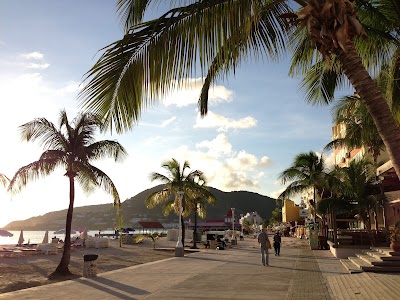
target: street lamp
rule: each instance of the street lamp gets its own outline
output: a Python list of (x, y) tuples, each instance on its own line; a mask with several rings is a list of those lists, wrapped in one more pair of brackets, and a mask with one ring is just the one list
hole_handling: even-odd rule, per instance
[(182, 257), (184, 256), (184, 252), (182, 240), (182, 225), (181, 221), (182, 215), (182, 201), (184, 194), (184, 192), (182, 191), (178, 191), (179, 207), (179, 229), (178, 238), (175, 250), (175, 257)]
[(235, 208), (231, 208), (232, 216), (232, 236), (231, 245), (236, 245), (236, 241), (234, 237), (234, 226), (235, 222), (234, 215)]

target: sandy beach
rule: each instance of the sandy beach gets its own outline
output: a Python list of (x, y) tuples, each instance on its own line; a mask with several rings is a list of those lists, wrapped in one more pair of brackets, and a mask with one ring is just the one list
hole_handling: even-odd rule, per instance
[[(83, 254), (98, 254), (97, 265), (97, 272), (101, 273), (114, 270), (136, 265), (169, 258), (174, 256), (174, 249), (176, 242), (172, 241), (168, 241), (163, 237), (156, 241), (156, 249), (153, 249), (153, 242), (145, 239), (142, 243), (130, 245), (123, 245), (120, 249), (118, 240), (111, 240), (110, 247), (97, 249), (93, 248), (81, 248), (75, 249), (71, 252), (70, 271), (81, 277), (83, 268)], [(36, 254), (29, 256), (24, 256), (17, 258), (0, 258), (0, 293), (4, 293), (27, 288), (57, 282), (46, 277), (56, 269), (61, 257), (61, 251), (56, 255), (48, 255)], [(283, 238), (282, 243), (282, 247), (292, 248), (308, 247), (308, 241), (295, 238)], [(257, 247), (256, 240), (249, 237), (245, 239), (254, 241), (254, 247)], [(197, 246), (203, 251), (204, 247), (200, 242)], [(187, 240), (186, 244), (191, 245)]]
[[(174, 256), (174, 247), (176, 242), (166, 240), (166, 238), (160, 238), (156, 243), (156, 250), (153, 249), (153, 242), (145, 239), (142, 243), (130, 245), (123, 244), (120, 248), (118, 240), (111, 240), (110, 248), (76, 248), (71, 253), (71, 259), (69, 267), (71, 272), (81, 276), (83, 268), (83, 255), (88, 254), (98, 254), (97, 265), (97, 271), (100, 273), (163, 259)], [(16, 258), (0, 257), (0, 293), (8, 292), (36, 286), (55, 282), (54, 280), (50, 280), (46, 277), (55, 270), (61, 258), (62, 250), (60, 250), (58, 254), (54, 255), (35, 254), (28, 256), (23, 256)]]

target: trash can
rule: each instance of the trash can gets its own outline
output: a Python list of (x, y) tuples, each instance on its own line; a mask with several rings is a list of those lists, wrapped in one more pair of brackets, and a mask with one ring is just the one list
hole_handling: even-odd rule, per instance
[(85, 254), (87, 255), (83, 255), (84, 262), (83, 271), (83, 277), (92, 277), (97, 275), (97, 270), (95, 260), (97, 260), (98, 256), (97, 254)]

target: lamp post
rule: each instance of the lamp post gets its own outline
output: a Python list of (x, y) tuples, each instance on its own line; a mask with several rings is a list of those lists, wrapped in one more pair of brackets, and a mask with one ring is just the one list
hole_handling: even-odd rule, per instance
[(184, 252), (182, 240), (182, 225), (181, 221), (182, 215), (182, 201), (184, 194), (184, 192), (182, 191), (178, 191), (179, 207), (179, 229), (178, 238), (175, 250), (175, 257), (182, 257), (184, 256)]
[(231, 245), (236, 245), (236, 241), (234, 235), (234, 227), (235, 221), (234, 214), (235, 208), (231, 208), (232, 216), (232, 236)]

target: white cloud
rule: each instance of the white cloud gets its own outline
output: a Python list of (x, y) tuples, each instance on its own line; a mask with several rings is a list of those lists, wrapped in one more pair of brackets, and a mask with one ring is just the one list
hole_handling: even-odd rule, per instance
[(275, 198), (275, 199), (278, 198), (279, 195), (284, 191), (285, 191), (286, 188), (281, 188), (281, 189), (274, 191), (270, 193), (270, 197)]
[(270, 162), (270, 161), (269, 157), (265, 156), (263, 156), (260, 161), (260, 166), (265, 166), (269, 164)]
[(207, 184), (225, 191), (240, 190), (253, 190), (258, 191), (261, 182), (265, 177), (265, 173), (259, 170), (266, 167), (267, 156), (260, 158), (243, 150), (236, 153), (232, 150), (232, 146), (225, 134), (219, 134), (215, 139), (203, 141), (196, 144), (196, 150), (189, 149), (188, 146), (183, 145), (165, 154), (163, 160), (168, 160), (172, 158), (179, 158), (182, 162), (187, 159), (190, 163), (191, 169), (198, 169), (204, 172), (207, 177)]
[(214, 113), (209, 111), (207, 115), (203, 118), (198, 114), (194, 128), (216, 128), (219, 132), (223, 131), (224, 132), (230, 129), (245, 129), (255, 127), (257, 124), (257, 120), (252, 117), (248, 117), (242, 118), (238, 120), (231, 119)]
[(30, 63), (28, 64), (24, 64), (23, 66), (29, 69), (39, 69), (41, 70), (46, 69), (51, 65), (47, 63), (40, 64), (34, 63)]
[(334, 153), (332, 150), (328, 155), (324, 153), (323, 155), (324, 161), (325, 159), (325, 164), (326, 168), (330, 170), (331, 169), (333, 169), (335, 165), (334, 157)]
[[(183, 107), (195, 104), (197, 105), (203, 83), (203, 78), (189, 78), (186, 83), (183, 81), (179, 83), (176, 81), (173, 83), (180, 88), (178, 88), (170, 93), (170, 94), (162, 100), (163, 104), (167, 106), (171, 105), (175, 105), (178, 107)], [(225, 87), (220, 85), (216, 85), (210, 89), (209, 94), (209, 105), (215, 104), (223, 102), (228, 102), (232, 101), (233, 96), (233, 92)]]
[(154, 136), (149, 138), (148, 138), (145, 140), (144, 140), (143, 144), (148, 145), (153, 145), (160, 141), (161, 139), (161, 137), (159, 136)]
[(176, 117), (174, 116), (166, 120), (161, 123), (160, 127), (165, 127), (167, 126), (176, 120)]
[(196, 148), (206, 148), (208, 149), (207, 154), (213, 157), (219, 157), (222, 155), (227, 155), (231, 154), (232, 150), (232, 146), (229, 141), (226, 135), (224, 134), (219, 134), (216, 138), (210, 141), (206, 140), (196, 144)]
[(23, 54), (20, 54), (20, 58), (21, 57), (25, 59), (28, 59), (41, 60), (45, 57), (44, 56), (42, 53), (38, 52), (34, 51), (36, 52), (27, 53)]

